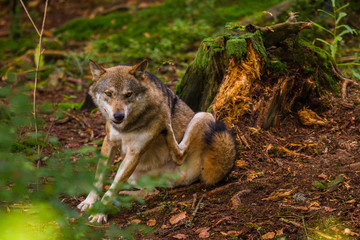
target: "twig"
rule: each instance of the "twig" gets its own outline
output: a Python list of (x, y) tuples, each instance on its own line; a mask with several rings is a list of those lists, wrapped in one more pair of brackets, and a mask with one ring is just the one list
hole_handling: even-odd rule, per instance
[(196, 203), (197, 197), (197, 193), (194, 193), (193, 195), (193, 199), (192, 208), (194, 208)]
[(196, 206), (195, 210), (193, 211), (192, 215), (189, 220), (191, 222), (192, 222), (197, 213), (201, 203), (204, 197), (204, 194), (200, 199), (197, 205)]
[(220, 191), (223, 191), (231, 187), (242, 185), (242, 183), (238, 182), (234, 182), (230, 183), (226, 185), (216, 188), (206, 193), (208, 194), (212, 194), (216, 193)]
[[(33, 25), (33, 26), (37, 32), (40, 38), (41, 34), (35, 24), (28, 11), (25, 5), (22, 0), (20, 0), (21, 3), (28, 17)], [(46, 3), (47, 5), (47, 0)]]
[(84, 119), (76, 116), (68, 112), (65, 112), (65, 113), (67, 116), (72, 118), (79, 122), (80, 124), (83, 128), (87, 128), (86, 132), (87, 131), (90, 131), (90, 137), (89, 141), (92, 141), (94, 137), (94, 131), (91, 127), (89, 123)]
[[(141, 215), (146, 215), (156, 213), (158, 213), (164, 209), (165, 207), (164, 205), (160, 205), (156, 207), (145, 211), (141, 212)], [(134, 219), (138, 216), (136, 215), (134, 216), (129, 217), (130, 220)]]
[(305, 233), (305, 234), (308, 240), (309, 238), (306, 226), (304, 217), (302, 215), (301, 219), (302, 219), (303, 226)]
[(84, 122), (86, 121), (84, 121), (78, 117), (68, 112), (65, 112), (66, 115), (74, 119), (79, 122), (82, 127), (85, 128), (91, 128)]
[[(18, 76), (24, 75), (30, 73), (38, 71), (35, 69), (37, 68), (33, 69), (32, 69), (17, 73)], [(37, 70), (39, 71), (44, 71), (50, 69), (50, 67), (42, 67)]]
[[(45, 5), (43, 18), (41, 32), (39, 32), (39, 31), (31, 17), (27, 10), (25, 5), (22, 0), (20, 0), (21, 3), (28, 17), (32, 23), (35, 29), (39, 36), (38, 51), (38, 56), (36, 65), (35, 78), (33, 94), (33, 110), (34, 126), (35, 130), (37, 147), (37, 152), (39, 156), (41, 151), (40, 146), (38, 142), (38, 128), (37, 123), (36, 104), (36, 95), (38, 78), (39, 72), (39, 68), (42, 51), (41, 52), (42, 41), (42, 37), (44, 30), (45, 22), (47, 14), (48, 0), (46, 0)], [(39, 179), (37, 179), (37, 191), (39, 191), (39, 185), (40, 187)], [(40, 159), (38, 159), (37, 163), (37, 167), (39, 170), (40, 166)]]
[[(40, 33), (29, 13), (25, 5), (22, 0), (20, 0), (21, 3), (28, 17), (32, 23), (39, 36), (38, 53), (37, 64), (36, 62), (35, 80), (33, 94), (33, 109), (34, 123), (35, 133), (37, 137), (38, 130), (37, 121), (36, 123), (37, 118), (36, 109), (36, 96), (39, 68), (42, 51), (41, 50), (42, 42), (42, 38), (44, 30), (45, 22), (47, 14), (48, 0), (46, 0), (45, 5), (43, 18), (41, 30)], [(38, 143), (38, 154), (40, 154), (40, 146)], [(38, 168), (39, 166), (39, 162), (38, 162), (37, 166)]]
[(250, 149), (251, 148), (245, 136), (244, 135), (240, 135), (240, 138), (242, 142), (246, 147), (248, 149)]
[(300, 223), (293, 221), (282, 218), (281, 218), (278, 220), (285, 222), (285, 223), (289, 223), (297, 227), (302, 228), (302, 225)]

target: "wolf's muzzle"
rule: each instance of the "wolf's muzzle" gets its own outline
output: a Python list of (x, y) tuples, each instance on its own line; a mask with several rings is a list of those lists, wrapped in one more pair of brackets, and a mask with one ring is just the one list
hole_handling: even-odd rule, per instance
[(121, 112), (116, 112), (113, 116), (114, 118), (113, 122), (118, 124), (122, 122), (125, 116), (125, 114)]

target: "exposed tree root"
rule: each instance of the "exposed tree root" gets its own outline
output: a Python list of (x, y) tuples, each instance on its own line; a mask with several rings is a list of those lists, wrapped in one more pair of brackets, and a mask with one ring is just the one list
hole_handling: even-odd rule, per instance
[(347, 95), (347, 86), (350, 84), (352, 84), (356, 86), (360, 87), (360, 84), (357, 82), (342, 75), (336, 65), (333, 65), (332, 68), (333, 72), (337, 78), (338, 78), (343, 81), (342, 86), (342, 91), (341, 89), (342, 94), (342, 98), (345, 99), (346, 99)]

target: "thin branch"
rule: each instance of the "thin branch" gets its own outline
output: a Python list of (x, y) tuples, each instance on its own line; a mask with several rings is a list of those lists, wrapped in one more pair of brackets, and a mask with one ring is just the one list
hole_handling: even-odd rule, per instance
[(40, 33), (34, 22), (27, 9), (25, 5), (22, 0), (20, 0), (21, 3), (28, 17), (33, 25), (39, 36), (40, 36)]
[(192, 222), (195, 217), (197, 213), (201, 203), (204, 197), (204, 194), (200, 199), (197, 205), (196, 206), (196, 207), (191, 216), (189, 220)]
[[(33, 94), (33, 112), (34, 118), (35, 124), (34, 122), (35, 130), (36, 135), (38, 131), (38, 129), (36, 121), (37, 116), (36, 113), (36, 97), (37, 85), (38, 81), (39, 69), (40, 61), (42, 53), (41, 49), (42, 45), (42, 39), (45, 23), (46, 18), (47, 14), (48, 0), (46, 0), (45, 5), (41, 31), (39, 35), (38, 54), (37, 62), (36, 66), (35, 79)], [(40, 152), (40, 147), (38, 144), (38, 155)], [(34, 26), (37, 31), (38, 32), (37, 28)], [(24, 5), (23, 5), (25, 9), (26, 9)], [(26, 10), (25, 10), (26, 12), (28, 11)]]

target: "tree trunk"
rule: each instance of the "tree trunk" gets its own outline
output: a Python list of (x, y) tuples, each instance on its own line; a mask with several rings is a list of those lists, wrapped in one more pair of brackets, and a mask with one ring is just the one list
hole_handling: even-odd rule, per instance
[(324, 51), (299, 38), (298, 33), (302, 30), (311, 27), (312, 23), (302, 22), (296, 22), (293, 14), (286, 22), (267, 27), (260, 28), (250, 25), (242, 27), (231, 24), (225, 27), (229, 30), (223, 35), (213, 39), (209, 38), (203, 41), (195, 59), (186, 72), (184, 77), (179, 83), (176, 90), (180, 97), (195, 111), (212, 111), (216, 117), (232, 125), (240, 121), (250, 121), (250, 125), (267, 129), (279, 123), (288, 113), (318, 106), (321, 94), (330, 91), (338, 91), (338, 84), (332, 70), (332, 62)]

